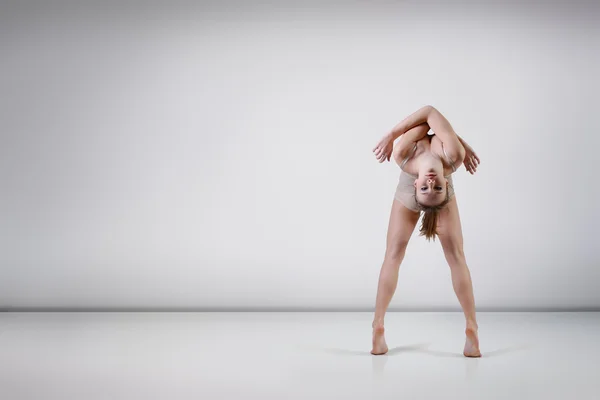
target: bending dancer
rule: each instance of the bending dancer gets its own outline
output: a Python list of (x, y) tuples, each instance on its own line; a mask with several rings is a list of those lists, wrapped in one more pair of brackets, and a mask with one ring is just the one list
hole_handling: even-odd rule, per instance
[[(380, 163), (393, 157), (400, 167), (401, 171), (392, 206), (387, 235), (385, 257), (380, 271), (373, 324), (372, 355), (385, 354), (388, 350), (384, 335), (384, 317), (397, 285), (399, 268), (404, 256), (407, 245), (422, 212), (423, 215), (420, 234), (430, 240), (437, 235), (441, 243), (445, 257), (450, 267), (453, 287), (463, 311), (466, 321), (466, 339), (463, 354), (468, 357), (480, 357), (476, 312), (471, 278), (463, 250), (463, 239), (459, 214), (451, 175), (462, 163), (470, 174), (475, 173), (480, 160), (471, 147), (455, 133), (449, 122), (438, 110), (431, 106), (424, 106), (397, 124), (372, 150)], [(427, 134), (431, 128), (435, 135)], [(393, 142), (400, 137), (395, 147)]]

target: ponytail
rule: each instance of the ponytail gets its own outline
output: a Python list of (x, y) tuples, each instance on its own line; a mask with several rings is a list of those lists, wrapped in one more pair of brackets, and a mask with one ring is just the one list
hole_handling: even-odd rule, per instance
[(428, 241), (432, 239), (435, 241), (435, 236), (438, 235), (437, 228), (437, 224), (440, 211), (441, 208), (437, 208), (440, 206), (436, 206), (432, 207), (424, 207), (420, 230), (420, 236), (424, 236)]
[(441, 211), (448, 203), (450, 199), (448, 188), (446, 192), (446, 197), (444, 201), (437, 205), (431, 206), (427, 206), (418, 202), (415, 192), (415, 200), (417, 203), (418, 207), (423, 213), (420, 229), (420, 236), (424, 236), (429, 242), (432, 238), (435, 242), (435, 238), (438, 234), (437, 229), (439, 215)]

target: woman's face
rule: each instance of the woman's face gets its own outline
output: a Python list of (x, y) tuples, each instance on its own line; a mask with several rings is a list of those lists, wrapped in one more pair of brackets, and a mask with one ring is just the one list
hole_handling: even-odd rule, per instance
[(416, 179), (414, 184), (416, 191), (417, 202), (429, 206), (437, 205), (443, 202), (446, 198), (448, 181), (444, 177), (432, 172), (420, 176)]

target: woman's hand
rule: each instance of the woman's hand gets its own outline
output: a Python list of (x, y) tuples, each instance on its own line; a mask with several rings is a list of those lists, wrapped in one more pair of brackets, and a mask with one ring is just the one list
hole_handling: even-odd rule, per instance
[(376, 157), (379, 162), (381, 163), (386, 160), (389, 161), (393, 151), (394, 141), (393, 137), (388, 134), (386, 134), (377, 144), (372, 150)]
[(465, 150), (465, 157), (463, 163), (467, 171), (473, 175), (476, 171), (477, 167), (480, 163), (480, 159), (471, 146), (466, 143), (463, 139), (459, 137), (460, 141), (463, 146)]

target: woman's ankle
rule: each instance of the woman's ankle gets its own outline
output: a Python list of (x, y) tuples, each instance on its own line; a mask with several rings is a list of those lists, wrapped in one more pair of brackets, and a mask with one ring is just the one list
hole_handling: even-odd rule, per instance
[(478, 329), (478, 325), (476, 321), (477, 320), (467, 320), (466, 323), (466, 327), (467, 329), (471, 329), (477, 331)]
[(381, 327), (385, 326), (384, 325), (384, 323), (383, 319), (374, 319), (372, 323), (372, 328)]

